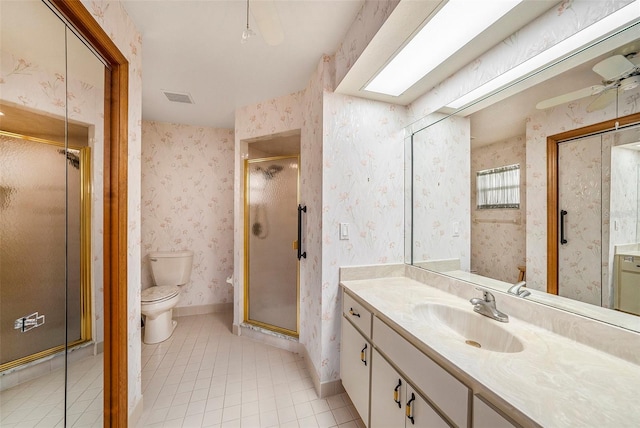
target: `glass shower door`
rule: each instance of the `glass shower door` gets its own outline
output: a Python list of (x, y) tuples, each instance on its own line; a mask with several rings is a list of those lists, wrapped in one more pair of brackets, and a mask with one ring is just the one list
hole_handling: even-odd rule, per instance
[(298, 278), (298, 261), (296, 256), (298, 187), (298, 156), (250, 160), (246, 161), (245, 245), (246, 255), (245, 322), (293, 336), (298, 336), (299, 293)]

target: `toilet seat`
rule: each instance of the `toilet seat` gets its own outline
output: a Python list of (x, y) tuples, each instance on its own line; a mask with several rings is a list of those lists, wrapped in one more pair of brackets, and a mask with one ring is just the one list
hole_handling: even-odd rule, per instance
[(157, 303), (163, 301), (168, 300), (174, 297), (180, 293), (179, 287), (175, 285), (169, 285), (167, 286), (153, 286), (146, 289), (142, 291), (141, 296), (141, 302), (146, 304), (153, 303)]

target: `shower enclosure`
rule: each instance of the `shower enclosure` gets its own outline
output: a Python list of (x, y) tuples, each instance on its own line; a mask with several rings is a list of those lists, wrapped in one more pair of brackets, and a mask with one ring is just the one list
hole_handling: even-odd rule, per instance
[(245, 161), (245, 318), (244, 322), (288, 335), (297, 337), (299, 330), (299, 264), (296, 256), (297, 244), (297, 216), (299, 169), (299, 156), (280, 156)]
[(72, 346), (91, 339), (89, 246), (90, 218), (90, 176), (89, 171), (90, 149), (86, 147), (66, 147), (63, 143), (0, 131), (0, 237), (0, 364), (0, 372), (57, 352), (65, 348), (66, 344)]

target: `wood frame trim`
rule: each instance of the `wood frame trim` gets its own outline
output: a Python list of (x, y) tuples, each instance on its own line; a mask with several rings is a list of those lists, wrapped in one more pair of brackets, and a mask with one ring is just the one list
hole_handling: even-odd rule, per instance
[(635, 113), (620, 118), (606, 121), (557, 134), (547, 137), (547, 292), (551, 294), (558, 294), (558, 255), (559, 251), (558, 240), (558, 231), (559, 227), (558, 220), (558, 145), (560, 141), (582, 137), (638, 123), (640, 123), (640, 113)]
[(99, 24), (79, 0), (48, 0), (67, 19), (84, 38), (108, 63), (105, 80), (104, 203), (104, 393), (104, 427), (126, 427), (128, 423), (128, 363), (127, 342), (128, 336), (127, 277), (127, 196), (128, 173), (127, 164), (128, 142), (128, 122), (129, 64), (126, 58)]

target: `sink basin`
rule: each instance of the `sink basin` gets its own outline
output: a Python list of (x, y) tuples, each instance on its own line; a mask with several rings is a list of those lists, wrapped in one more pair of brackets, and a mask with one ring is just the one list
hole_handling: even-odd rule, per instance
[(499, 325), (499, 322), (473, 312), (471, 308), (467, 311), (457, 307), (442, 304), (428, 303), (417, 305), (414, 309), (414, 314), (420, 319), (435, 327), (442, 327), (465, 343), (473, 347), (495, 352), (508, 353), (521, 352), (524, 348), (522, 342), (515, 336)]

